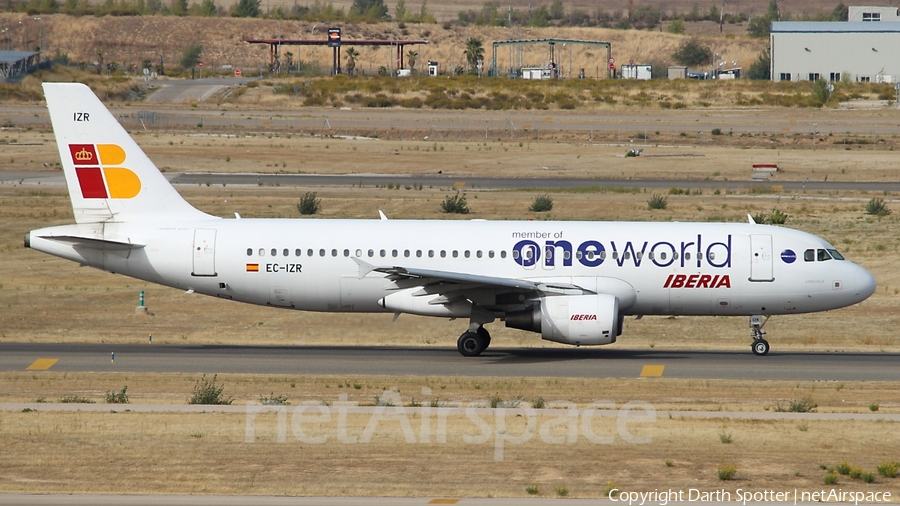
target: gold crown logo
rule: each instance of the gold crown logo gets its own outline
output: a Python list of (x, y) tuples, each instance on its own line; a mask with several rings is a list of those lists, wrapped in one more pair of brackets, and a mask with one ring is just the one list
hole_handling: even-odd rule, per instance
[(74, 154), (74, 158), (78, 161), (93, 161), (93, 153), (89, 152), (83, 147), (82, 150)]

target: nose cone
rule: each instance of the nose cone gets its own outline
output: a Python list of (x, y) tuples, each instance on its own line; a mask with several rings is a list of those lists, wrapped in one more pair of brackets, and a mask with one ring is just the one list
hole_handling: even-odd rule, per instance
[(873, 294), (876, 288), (876, 283), (875, 279), (867, 270), (860, 266), (858, 266), (854, 278), (854, 292), (857, 302), (860, 302), (866, 299)]

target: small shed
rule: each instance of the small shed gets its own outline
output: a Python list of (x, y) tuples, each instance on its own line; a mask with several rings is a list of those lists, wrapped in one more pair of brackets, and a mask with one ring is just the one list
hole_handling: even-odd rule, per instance
[(677, 79), (687, 79), (687, 66), (669, 66), (668, 69), (668, 79), (672, 80)]
[(650, 64), (623, 64), (621, 67), (621, 78), (624, 79), (650, 80), (652, 76), (652, 68)]

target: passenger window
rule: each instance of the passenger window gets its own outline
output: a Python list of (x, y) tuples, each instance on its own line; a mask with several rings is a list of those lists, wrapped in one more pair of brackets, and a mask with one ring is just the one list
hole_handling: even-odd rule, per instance
[(397, 256), (398, 258), (398, 250), (394, 249), (393, 251), (392, 249), (392, 257), (396, 258)]
[(299, 249), (295, 249), (295, 256), (300, 257), (301, 255), (301, 249), (297, 248)]
[(374, 257), (374, 250), (370, 249), (368, 251), (368, 257)]
[(504, 250), (501, 250), (500, 253), (501, 258), (506, 258), (507, 254), (508, 253)]
[(648, 253), (648, 258), (651, 260), (655, 259), (654, 258), (654, 254), (652, 251)]
[(407, 257), (407, 259), (410, 255), (410, 250), (404, 250), (404, 257)]
[[(607, 254), (605, 250), (599, 252), (599, 258), (603, 260), (605, 260), (607, 256)], [(579, 256), (578, 258), (580, 259), (581, 257)]]
[(260, 257), (264, 257), (265, 255), (265, 249), (261, 248), (259, 250), (259, 255)]
[(678, 260), (679, 256), (679, 254), (677, 252), (673, 252), (673, 260)]
[[(577, 251), (575, 257), (576, 255), (576, 259), (581, 260), (583, 257), (583, 252), (581, 251)], [(605, 257), (605, 252), (601, 252), (601, 259), (604, 255)]]
[(592, 251), (587, 251), (587, 259), (589, 260), (593, 260), (594, 258), (595, 253)]
[(831, 255), (833, 259), (838, 260), (845, 260), (845, 259), (837, 250), (833, 249), (829, 249), (828, 251)]
[(690, 260), (691, 259), (691, 255), (690, 252), (686, 252), (684, 255), (684, 259), (686, 260)]
[(829, 254), (825, 249), (818, 249), (817, 252), (817, 260), (820, 261), (824, 261), (831, 260), (831, 256)]
[(548, 246), (545, 251), (545, 256), (548, 260), (553, 258), (553, 247)]
[(567, 260), (571, 259), (571, 252), (567, 250), (565, 252), (564, 250), (563, 257), (566, 261)]
[(616, 251), (615, 250), (612, 254), (612, 258), (615, 260), (618, 259), (618, 252)]
[(479, 249), (476, 253), (476, 257), (478, 258), (482, 258), (482, 251), (480, 250)]
[(664, 261), (665, 261), (667, 256), (666, 252), (661, 252), (660, 255), (660, 259)]
[(288, 257), (289, 255), (289, 251), (286, 247), (282, 252), (283, 256)]
[(441, 258), (445, 258), (446, 256), (446, 252), (445, 250), (441, 250), (440, 252), (440, 256)]
[(386, 250), (382, 249), (381, 251), (380, 249), (380, 257), (382, 257), (382, 258), (386, 256)]
[(337, 257), (338, 255), (338, 250), (336, 249), (332, 249), (331, 255), (333, 256), (331, 257)]
[(313, 249), (308, 249), (307, 252), (307, 256), (311, 257), (314, 256), (314, 252)]
[(417, 258), (421, 258), (422, 256), (422, 250), (417, 250), (416, 252), (416, 256)]
[(710, 252), (708, 255), (708, 260), (715, 260), (715, 256), (714, 252)]
[(454, 258), (458, 258), (458, 252), (457, 250), (453, 250), (452, 253), (452, 257)]
[(320, 249), (319, 252), (320, 257), (325, 257), (326, 255), (326, 250), (324, 249)]
[(350, 251), (348, 249), (344, 249), (343, 252), (343, 256), (345, 257), (349, 257), (350, 255)]
[(357, 257), (361, 257), (362, 255), (362, 250), (358, 249), (357, 249), (355, 253), (356, 258)]
[(513, 249), (512, 254), (513, 259), (519, 259), (520, 255), (520, 254), (518, 250), (514, 250)]
[(631, 253), (626, 251), (624, 254), (624, 258), (625, 260), (629, 260), (631, 257)]
[(248, 248), (247, 251), (247, 256), (252, 256), (253, 253), (252, 248)]
[(433, 258), (434, 256), (434, 250), (428, 250), (428, 256), (429, 258)]
[(488, 253), (489, 258), (494, 258), (494, 251), (492, 250), (491, 249)]
[(271, 249), (271, 254), (273, 257), (277, 256), (277, 250), (274, 248)]

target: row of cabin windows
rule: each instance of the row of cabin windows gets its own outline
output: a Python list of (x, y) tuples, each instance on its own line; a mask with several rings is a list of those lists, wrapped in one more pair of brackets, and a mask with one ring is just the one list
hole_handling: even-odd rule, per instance
[(817, 261), (840, 260), (846, 260), (836, 249), (808, 249), (804, 251), (804, 261), (809, 262)]
[[(602, 250), (598, 254), (592, 251), (585, 252), (575, 251), (575, 258), (580, 260), (585, 257), (590, 261), (596, 257), (605, 260), (608, 252)], [(549, 259), (554, 257), (554, 248), (550, 247), (545, 251), (545, 257)], [(526, 249), (523, 256), (529, 260), (533, 258), (534, 252), (530, 249)], [(564, 260), (570, 260), (572, 255), (571, 251), (564, 251), (562, 256)], [(288, 257), (292, 254), (290, 249), (286, 248), (281, 251), (281, 256)], [(381, 249), (377, 253), (379, 257), (388, 257), (388, 250)], [(279, 256), (278, 249), (273, 248), (267, 253), (273, 257)], [(390, 251), (390, 257), (400, 257), (400, 251), (395, 249)], [(665, 251), (658, 254), (659, 260), (666, 261), (668, 256)], [(261, 257), (267, 256), (266, 248), (260, 248), (257, 253)], [(318, 256), (323, 257), (327, 256), (327, 249), (318, 249)], [(519, 250), (513, 250), (511, 255), (513, 259), (519, 259), (520, 255)], [(298, 248), (294, 250), (294, 257), (299, 257), (303, 255), (302, 249)], [(480, 249), (474, 252), (475, 258), (483, 258), (484, 254)], [(315, 256), (315, 249), (307, 249), (306, 256), (311, 257)], [(339, 249), (332, 249), (330, 253), (332, 257), (339, 257)], [(345, 248), (342, 252), (344, 257), (351, 257), (351, 250)], [(413, 255), (411, 250), (403, 250), (402, 255), (407, 258)], [(450, 255), (454, 258), (459, 258), (459, 250), (451, 250)], [(470, 258), (473, 253), (469, 250), (464, 250), (462, 255), (466, 258)], [(370, 249), (365, 253), (371, 258), (376, 256), (375, 250)], [(425, 253), (421, 250), (415, 250), (415, 256), (420, 259)], [(436, 254), (435, 250), (427, 250), (427, 256), (432, 259)], [(621, 256), (615, 250), (610, 257), (616, 261)], [(440, 250), (438, 254), (442, 258), (447, 258), (447, 250)], [(631, 252), (624, 252), (621, 257), (627, 260), (631, 258)], [(356, 257), (363, 257), (363, 250), (358, 249), (354, 252)], [(495, 258), (495, 253), (492, 249), (487, 252), (487, 258)], [(507, 252), (502, 249), (499, 253), (499, 258), (507, 258)], [(635, 257), (640, 261), (644, 256), (642, 252), (636, 252)], [(685, 260), (691, 260), (691, 253), (687, 251), (684, 255)], [(253, 256), (253, 248), (247, 248), (247, 256)], [(679, 254), (675, 251), (672, 256), (673, 261), (679, 259)], [(710, 252), (708, 256), (709, 260), (715, 260), (715, 254)], [(653, 251), (646, 255), (651, 260), (655, 259)], [(703, 255), (698, 253), (698, 259)]]
[[(351, 257), (351, 250), (345, 248), (341, 253), (338, 249), (331, 249), (329, 254), (333, 257), (338, 257), (342, 253), (344, 257)], [(279, 250), (273, 247), (268, 253), (271, 256), (275, 257), (279, 256)], [(306, 256), (311, 257), (316, 256), (316, 251), (310, 248), (306, 250)], [(390, 251), (390, 256), (395, 257), (400, 257), (401, 251), (394, 249)], [(389, 251), (382, 249), (377, 252), (379, 257), (387, 257)], [(403, 257), (411, 257), (414, 253), (408, 249), (401, 252)], [(369, 249), (366, 253), (369, 258), (376, 257), (376, 250)], [(291, 251), (286, 248), (281, 251), (281, 256), (290, 257)], [(475, 258), (482, 258), (484, 255), (484, 251), (478, 250), (474, 252)], [(326, 249), (318, 249), (318, 256), (325, 257), (328, 253)], [(419, 258), (426, 254), (423, 250), (415, 250), (414, 255)], [(265, 248), (258, 249), (258, 255), (262, 257), (266, 256), (267, 252)], [(436, 254), (436, 250), (427, 250), (427, 256), (432, 259)], [(294, 256), (299, 257), (303, 255), (303, 251), (298, 248), (294, 250)], [(446, 250), (441, 250), (437, 253), (442, 258), (446, 258), (448, 253)], [(460, 253), (458, 250), (452, 250), (450, 253), (453, 258), (458, 258)], [(359, 257), (363, 257), (364, 253), (362, 249), (357, 249), (354, 256)], [(465, 250), (462, 255), (466, 258), (470, 258), (473, 253), (469, 250)], [(491, 250), (487, 252), (487, 258), (495, 258), (495, 252)], [(499, 258), (507, 258), (507, 251), (499, 251)], [(247, 256), (253, 256), (253, 248), (247, 248)]]

